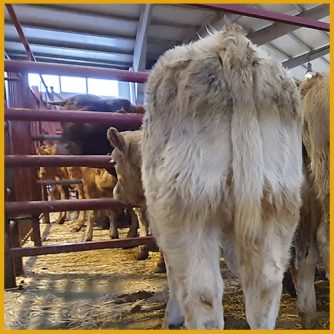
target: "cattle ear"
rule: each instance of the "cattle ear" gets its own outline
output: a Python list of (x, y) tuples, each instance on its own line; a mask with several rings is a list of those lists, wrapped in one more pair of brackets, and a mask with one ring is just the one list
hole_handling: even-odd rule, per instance
[(116, 128), (110, 127), (107, 132), (107, 137), (111, 145), (116, 148), (122, 152), (124, 152), (125, 148), (125, 144), (124, 137), (118, 132)]

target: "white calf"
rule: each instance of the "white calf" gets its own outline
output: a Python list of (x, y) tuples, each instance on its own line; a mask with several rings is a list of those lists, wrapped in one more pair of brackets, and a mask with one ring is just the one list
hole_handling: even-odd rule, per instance
[(244, 36), (239, 27), (232, 26), (189, 45), (179, 46), (166, 52), (158, 61), (151, 72), (147, 85), (148, 100), (143, 126), (143, 155), (142, 176), (152, 231), (165, 255), (169, 288), (169, 299), (163, 326), (171, 328), (184, 322), (185, 328), (224, 328), (222, 300), (223, 294), (223, 282), (219, 266), (220, 246), (225, 250), (225, 257), (238, 274), (244, 291), (247, 319), (251, 328), (274, 328), (279, 308), (283, 273), (287, 266), (291, 241), (299, 219), (300, 189), (303, 177), (302, 170), (301, 118), (297, 88), (280, 64), (264, 55)]

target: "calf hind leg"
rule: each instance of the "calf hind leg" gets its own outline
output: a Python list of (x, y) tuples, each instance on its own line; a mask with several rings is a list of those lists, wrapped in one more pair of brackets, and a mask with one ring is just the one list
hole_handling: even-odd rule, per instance
[(169, 286), (174, 289), (170, 293), (170, 300), (167, 307), (164, 325), (167, 328), (179, 325), (182, 315), (184, 316), (184, 324), (187, 329), (222, 329), (224, 325), (222, 301), (223, 291), (223, 283), (220, 271), (219, 260), (220, 251), (218, 238), (219, 232), (210, 227), (202, 221), (187, 226), (189, 227), (182, 228), (183, 224), (178, 225), (176, 231), (171, 228), (168, 223), (163, 225), (163, 230), (157, 235), (163, 235), (163, 239), (158, 241), (160, 246), (163, 250), (168, 268), (168, 278)]
[(297, 297), (297, 306), (301, 320), (303, 328), (311, 329), (312, 328), (316, 328), (320, 325), (317, 320), (316, 307), (316, 297), (314, 283), (314, 279), (316, 267), (318, 259), (318, 253), (316, 248), (314, 244), (312, 244), (304, 251), (299, 251), (297, 244), (296, 247), (296, 265), (293, 270), (294, 274), (294, 282), (296, 287)]
[(323, 263), (325, 267), (326, 271), (326, 276), (328, 280), (330, 276), (330, 269), (329, 262), (330, 264), (329, 253), (330, 249), (329, 242), (329, 226), (328, 217), (324, 217), (321, 222), (318, 228), (317, 233), (316, 240), (317, 238), (317, 243)]
[(285, 237), (279, 237), (280, 232), (276, 231), (268, 232), (264, 231), (259, 244), (255, 245), (254, 244), (236, 243), (236, 255), (239, 267), (239, 275), (245, 298), (246, 316), (249, 325), (251, 329), (274, 329), (278, 314), (282, 289), (282, 285), (283, 275), (288, 263), (289, 255), (289, 249), (293, 233), (292, 229)]
[(168, 271), (168, 265), (166, 265), (167, 277), (169, 293), (168, 297), (168, 301), (166, 307), (165, 314), (162, 327), (165, 329), (176, 329), (182, 326), (184, 322), (184, 317), (181, 310), (180, 305), (177, 299), (177, 285), (174, 279), (171, 267)]
[(75, 226), (71, 229), (71, 232), (76, 232), (80, 231), (85, 224), (86, 222), (86, 211), (81, 211), (80, 210), (79, 215), (77, 220), (73, 222)]
[(138, 236), (138, 232), (139, 222), (136, 214), (133, 208), (132, 208), (127, 212), (129, 212), (131, 220), (131, 224), (127, 235), (127, 238), (137, 237)]
[(93, 239), (93, 235), (94, 217), (94, 212), (92, 211), (88, 211), (88, 215), (87, 224), (85, 232), (83, 239), (84, 242), (89, 241), (91, 241)]
[(118, 213), (117, 210), (108, 210), (107, 213), (109, 220), (110, 225), (109, 229), (109, 233), (110, 239), (118, 239), (119, 237), (118, 228), (118, 224), (117, 219), (119, 215), (119, 211)]

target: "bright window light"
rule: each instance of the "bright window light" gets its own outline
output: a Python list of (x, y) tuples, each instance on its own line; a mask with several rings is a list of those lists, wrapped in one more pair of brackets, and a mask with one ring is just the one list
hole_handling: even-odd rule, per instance
[[(51, 86), (52, 86), (55, 92), (60, 93), (59, 78), (57, 75), (48, 75), (42, 74), (43, 78), (49, 90), (50, 90)], [(29, 87), (35, 86), (39, 87), (40, 92), (45, 92), (45, 88), (42, 82), (39, 74), (33, 73), (29, 73), (28, 76)]]
[(87, 93), (86, 88), (86, 79), (81, 77), (80, 77), (61, 76), (61, 88), (62, 92), (83, 94)]
[[(50, 90), (51, 87), (53, 87), (53, 90), (58, 93), (60, 93), (60, 87), (59, 80), (59, 76), (55, 75), (45, 75), (43, 74), (42, 76), (49, 90)], [(44, 91), (44, 86), (45, 85), (41, 84), (43, 88)]]
[(89, 78), (88, 79), (88, 93), (100, 96), (113, 97), (117, 97), (119, 96), (119, 92), (118, 81), (114, 80), (95, 79)]
[(29, 73), (28, 75), (28, 79), (29, 85), (30, 87), (35, 86), (40, 87), (40, 81), (41, 83), (40, 76), (38, 74), (34, 73)]

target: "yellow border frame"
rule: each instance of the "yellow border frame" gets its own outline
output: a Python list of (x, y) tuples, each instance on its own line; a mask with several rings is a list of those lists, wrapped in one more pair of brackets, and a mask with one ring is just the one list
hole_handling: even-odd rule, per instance
[[(87, 4), (91, 3), (98, 4), (140, 4), (147, 3), (164, 4), (207, 3), (218, 3), (231, 4), (235, 3), (242, 4), (260, 3), (267, 4), (292, 4), (295, 2), (289, 0), (271, 1), (260, 0), (254, 1), (247, 1), (243, 0), (237, 1), (230, 0), (220, 1), (205, 0), (197, 1), (192, 0), (174, 1), (166, 0), (154, 1), (150, 0), (144, 1), (135, 1), (137, 0), (127, 1), (99, 0), (94, 2), (91, 0), (29, 0), (4, 0), (5, 4)], [(0, 150), (0, 174), (1, 178), (0, 183), (0, 199), (2, 216), (1, 217), (1, 231), (4, 231), (4, 127), (0, 126), (1, 143)], [(334, 314), (332, 307), (334, 300), (334, 290), (330, 289), (330, 330), (275, 330), (275, 333), (282, 334), (287, 332), (292, 334), (295, 333), (301, 334), (306, 333), (310, 334), (327, 333), (332, 333), (334, 328)], [(80, 334), (93, 332), (93, 330), (24, 330), (27, 333), (61, 333), (61, 331), (66, 331), (66, 333), (73, 333)], [(0, 246), (2, 258), (0, 278), (1, 286), (4, 287), (4, 233), (0, 238)], [(0, 7), (0, 20), (2, 23), (0, 26), (1, 37), (0, 44), (4, 55), (4, 4)], [(146, 334), (148, 330), (103, 330), (103, 333), (120, 333), (129, 332), (142, 334)], [(18, 333), (23, 330), (9, 330), (4, 329), (4, 316), (0, 317), (0, 331), (4, 333)], [(4, 83), (3, 76), (4, 71), (2, 71), (2, 77), (0, 81), (0, 101), (2, 107), (4, 104)], [(303, 0), (298, 3), (305, 4), (325, 3), (330, 4), (329, 0), (320, 1), (318, 0)], [(4, 315), (4, 290), (1, 287), (0, 292), (1, 301), (0, 306), (0, 314)], [(224, 332), (241, 334), (245, 334), (251, 332), (249, 330), (224, 330)], [(330, 7), (330, 24), (333, 28), (334, 14), (334, 3)], [(330, 73), (332, 73), (334, 60), (334, 52), (330, 52)], [(330, 188), (331, 194), (334, 185), (334, 181), (332, 177), (332, 173), (330, 173)], [(331, 110), (333, 110), (334, 98), (334, 94), (331, 94), (330, 100)], [(330, 43), (331, 49), (334, 45), (334, 36), (330, 33)], [(334, 161), (332, 160), (334, 148), (330, 144), (330, 162)], [(330, 130), (334, 128), (334, 118), (330, 116)], [(333, 213), (333, 205), (334, 197), (330, 201), (330, 213)], [(150, 331), (158, 334), (167, 332), (164, 330), (152, 330)], [(330, 237), (333, 241), (334, 228), (330, 227)], [(331, 75), (330, 82), (332, 87), (334, 87), (334, 75)], [(4, 124), (4, 111), (2, 108), (1, 119), (2, 124)], [(4, 70), (4, 56), (1, 56), (1, 66)], [(330, 131), (330, 141), (333, 141), (334, 132)], [(192, 331), (180, 330), (179, 332), (189, 333), (198, 331)], [(333, 268), (334, 257), (331, 257), (331, 268)], [(333, 269), (330, 278), (333, 283)], [(205, 330), (200, 331), (210, 333), (214, 331)], [(270, 332), (272, 331), (258, 331), (259, 333)], [(330, 163), (330, 170), (332, 171), (332, 163)], [(334, 250), (334, 245), (330, 247)], [(258, 332), (254, 329), (252, 332)]]

